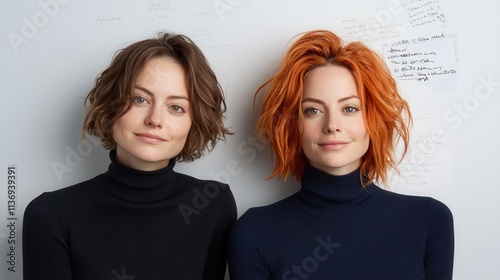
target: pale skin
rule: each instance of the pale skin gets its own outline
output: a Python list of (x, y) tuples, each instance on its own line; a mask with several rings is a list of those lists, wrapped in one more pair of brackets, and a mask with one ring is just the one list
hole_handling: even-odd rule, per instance
[(349, 174), (360, 167), (362, 157), (366, 152), (369, 146), (370, 139), (364, 123), (361, 108), (361, 103), (353, 75), (347, 68), (336, 65), (325, 65), (312, 70), (304, 77), (304, 85), (303, 100), (301, 106), (303, 116), (298, 123), (302, 136), (302, 143), (303, 151), (312, 166), (326, 173), (337, 176)]
[(117, 161), (129, 167), (144, 171), (153, 171), (166, 167), (171, 159), (175, 158), (183, 150), (192, 122), (192, 116), (186, 81), (185, 71), (180, 64), (171, 58), (161, 57), (154, 58), (147, 62), (143, 69), (138, 75), (131, 94), (132, 106), (128, 112), (113, 123), (113, 137), (117, 144)]

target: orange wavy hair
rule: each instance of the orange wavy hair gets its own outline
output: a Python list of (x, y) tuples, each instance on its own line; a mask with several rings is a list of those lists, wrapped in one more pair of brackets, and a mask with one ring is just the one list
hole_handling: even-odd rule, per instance
[(256, 127), (258, 135), (269, 142), (271, 150), (275, 158), (275, 165), (272, 173), (268, 178), (278, 176), (286, 180), (291, 174), (300, 181), (303, 175), (307, 159), (302, 152), (302, 137), (299, 131), (298, 120), (303, 116), (300, 107), (302, 101), (304, 77), (312, 69), (329, 64), (342, 66), (350, 70), (356, 80), (358, 93), (361, 101), (364, 122), (370, 138), (370, 146), (361, 161), (361, 174), (367, 177), (367, 181), (363, 180), (365, 186), (374, 181), (378, 181), (387, 184), (388, 179), (387, 172), (390, 167), (398, 171), (394, 154), (395, 146), (398, 140), (402, 140), (403, 148), (401, 158), (407, 153), (409, 142), (409, 132), (412, 121), (408, 103), (399, 95), (396, 83), (385, 63), (379, 55), (360, 42), (354, 42), (344, 45), (342, 39), (328, 30), (316, 30), (305, 33), (290, 47), (282, 61), (280, 68), (276, 74), (259, 87), (254, 97), (254, 105), (259, 94), (266, 87), (266, 93), (263, 97), (261, 111)]

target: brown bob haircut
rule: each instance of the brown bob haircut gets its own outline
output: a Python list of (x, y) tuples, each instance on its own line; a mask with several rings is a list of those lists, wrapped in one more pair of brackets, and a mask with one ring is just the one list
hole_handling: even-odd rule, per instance
[(275, 158), (275, 167), (269, 178), (276, 176), (282, 177), (285, 181), (291, 175), (300, 180), (304, 174), (307, 159), (302, 152), (302, 137), (299, 130), (298, 121), (302, 116), (301, 107), (304, 78), (307, 73), (313, 69), (330, 64), (341, 66), (350, 70), (356, 80), (358, 93), (361, 101), (364, 122), (368, 132), (370, 140), (369, 148), (362, 159), (360, 168), (362, 176), (366, 176), (369, 180), (363, 180), (365, 186), (374, 181), (378, 181), (387, 184), (387, 173), (389, 166), (398, 171), (394, 155), (395, 146), (398, 140), (402, 139), (403, 149), (401, 160), (408, 150), (409, 140), (409, 131), (412, 121), (408, 103), (399, 95), (395, 81), (392, 77), (386, 65), (379, 55), (360, 42), (354, 42), (344, 45), (343, 41), (332, 32), (324, 30), (316, 30), (305, 33), (289, 48), (282, 61), (278, 72), (266, 82), (258, 88), (255, 97), (266, 88), (266, 93), (263, 97), (260, 116), (257, 122), (257, 133), (270, 144), (270, 148)]
[(132, 106), (131, 94), (136, 78), (148, 61), (154, 58), (161, 57), (171, 58), (178, 62), (185, 70), (187, 87), (192, 110), (192, 125), (187, 138), (186, 144), (176, 159), (180, 161), (192, 161), (202, 156), (206, 150), (211, 151), (219, 140), (225, 140), (225, 134), (233, 134), (225, 128), (223, 123), (226, 106), (222, 89), (216, 77), (204, 55), (194, 42), (184, 35), (167, 33), (160, 33), (157, 37), (136, 42), (117, 52), (108, 68), (97, 77), (94, 85), (85, 99), (84, 105), (89, 104), (82, 129), (83, 137), (86, 133), (99, 137), (105, 149), (116, 149), (116, 143), (113, 138), (112, 128), (115, 121), (126, 113)]

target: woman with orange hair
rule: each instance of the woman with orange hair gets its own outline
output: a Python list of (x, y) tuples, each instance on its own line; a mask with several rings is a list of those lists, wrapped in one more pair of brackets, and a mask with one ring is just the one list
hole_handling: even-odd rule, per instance
[(408, 103), (399, 95), (395, 81), (381, 58), (359, 41), (344, 45), (341, 39), (331, 32), (319, 30), (306, 33), (295, 42), (288, 51), (278, 72), (258, 90), (257, 94), (267, 88), (256, 130), (268, 141), (275, 158), (275, 167), (270, 177), (278, 176), (286, 180), (290, 175), (301, 181), (301, 189), (293, 195), (272, 205), (250, 209), (234, 224), (229, 243), (229, 268), (231, 280), (288, 279), (452, 279), (454, 248), (453, 217), (448, 207), (433, 198), (402, 195), (379, 188), (374, 182), (387, 184), (389, 167), (397, 170), (397, 160), (394, 155), (396, 141), (401, 141), (404, 156), (408, 148), (411, 119)]

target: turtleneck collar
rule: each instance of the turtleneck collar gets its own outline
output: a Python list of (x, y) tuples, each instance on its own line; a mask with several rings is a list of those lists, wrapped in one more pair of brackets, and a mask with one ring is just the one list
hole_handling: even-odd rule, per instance
[(113, 181), (113, 183), (107, 186), (107, 190), (113, 195), (127, 201), (138, 202), (153, 202), (161, 200), (169, 196), (174, 191), (176, 180), (175, 172), (172, 170), (175, 165), (175, 160), (170, 160), (169, 165), (164, 168), (154, 171), (143, 171), (134, 169), (126, 166), (120, 163), (116, 160), (116, 150), (111, 150), (109, 154), (111, 161), (107, 173)]
[(371, 197), (378, 188), (373, 183), (363, 188), (360, 175), (360, 170), (358, 169), (348, 174), (339, 176), (332, 175), (319, 170), (307, 164), (304, 175), (301, 181), (301, 188), (297, 195), (297, 203), (303, 210), (316, 217), (323, 217), (331, 215), (334, 212), (349, 206), (354, 206), (359, 204)]

